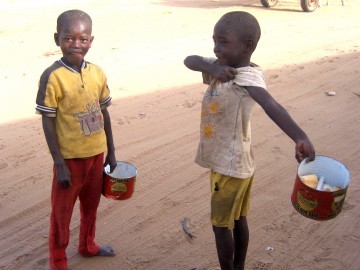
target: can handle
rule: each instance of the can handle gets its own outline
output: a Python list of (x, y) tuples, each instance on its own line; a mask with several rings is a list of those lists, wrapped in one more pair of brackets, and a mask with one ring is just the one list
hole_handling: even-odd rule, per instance
[(110, 172), (110, 165), (108, 164), (104, 169), (105, 173), (109, 174)]

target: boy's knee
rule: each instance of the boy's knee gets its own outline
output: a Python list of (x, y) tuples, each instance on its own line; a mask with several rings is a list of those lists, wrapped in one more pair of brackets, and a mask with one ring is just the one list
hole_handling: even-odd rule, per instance
[(229, 233), (230, 232), (229, 228), (225, 227), (218, 227), (213, 225), (212, 227), (213, 229), (213, 233), (214, 231), (215, 235), (224, 235)]

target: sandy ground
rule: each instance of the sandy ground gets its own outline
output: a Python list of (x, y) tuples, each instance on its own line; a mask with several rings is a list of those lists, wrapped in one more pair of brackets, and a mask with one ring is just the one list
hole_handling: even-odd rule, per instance
[[(52, 39), (56, 17), (66, 9), (77, 8), (85, 10), (93, 16), (95, 40), (86, 60), (102, 65), (107, 74), (114, 101), (110, 108), (116, 148), (117, 159), (132, 162), (138, 169), (136, 190), (131, 200), (119, 201), (102, 198), (97, 221), (97, 242), (112, 244), (118, 255), (113, 258), (83, 258), (77, 254), (76, 248), (79, 225), (79, 212), (76, 206), (71, 225), (71, 238), (68, 251), (70, 269), (116, 269), (181, 270), (195, 268), (204, 270), (218, 266), (213, 237), (209, 220), (209, 199), (208, 172), (193, 162), (199, 136), (200, 104), (205, 88), (198, 73), (187, 70), (181, 62), (189, 54), (212, 55), (212, 27), (221, 15), (231, 10), (244, 10), (256, 15), (262, 27), (262, 38), (252, 60), (263, 67), (269, 90), (311, 137), (318, 154), (330, 156), (344, 163), (350, 171), (352, 179), (342, 212), (333, 220), (320, 222), (307, 219), (296, 212), (290, 202), (297, 166), (294, 156), (294, 144), (267, 117), (258, 106), (252, 118), (254, 146), (257, 168), (249, 219), (250, 241), (246, 268), (262, 270), (332, 269), (359, 270), (360, 224), (359, 142), (360, 120), (360, 38), (359, 1), (348, 0), (346, 6), (335, 0), (311, 13), (302, 13), (299, 0), (280, 1), (273, 9), (264, 9), (258, 1), (241, 0), (207, 1), (174, 0), (166, 1), (136, 0), (110, 1), (48, 1), (2, 0), (0, 12), (0, 79), (1, 85), (0, 116), (0, 269), (47, 269), (47, 249), (49, 218), (49, 200), (52, 161), (46, 146), (39, 117), (34, 112), (38, 79), (43, 70), (61, 56)], [(190, 217), (189, 229), (197, 237), (189, 243), (182, 233), (181, 222), (183, 217)], [(326, 95), (326, 91), (335, 91), (337, 95), (330, 97)]]

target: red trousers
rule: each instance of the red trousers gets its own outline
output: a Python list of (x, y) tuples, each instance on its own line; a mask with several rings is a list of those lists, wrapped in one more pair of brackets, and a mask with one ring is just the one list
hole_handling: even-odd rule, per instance
[(95, 234), (96, 213), (100, 200), (102, 187), (103, 167), (103, 163), (104, 153), (92, 157), (84, 159), (67, 159), (65, 161), (71, 173), (71, 178), (72, 186), (66, 189), (62, 188), (58, 185), (55, 167), (51, 194), (51, 209), (49, 242), (50, 258), (49, 263), (52, 270), (63, 270), (67, 269), (67, 260), (66, 251), (69, 241), (69, 231), (70, 222), (76, 200), (79, 198), (81, 219), (80, 220), (80, 229), (78, 251), (82, 256), (94, 256), (99, 250), (99, 246), (94, 242)]

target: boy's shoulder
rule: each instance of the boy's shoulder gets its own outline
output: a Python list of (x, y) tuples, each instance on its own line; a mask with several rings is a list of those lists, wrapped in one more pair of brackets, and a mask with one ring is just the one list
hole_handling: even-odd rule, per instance
[(106, 76), (105, 73), (104, 69), (98, 65), (93, 63), (94, 62), (85, 61), (85, 70), (87, 70), (89, 72), (99, 74), (103, 74), (103, 76)]
[(233, 81), (236, 85), (247, 87), (245, 86), (260, 87), (266, 89), (266, 85), (264, 76), (260, 67), (252, 63), (251, 62), (250, 66), (237, 68), (237, 73), (234, 78)]
[(61, 67), (62, 65), (58, 62), (60, 61), (55, 61), (55, 62), (44, 70), (43, 75), (49, 75), (54, 71)]
[(58, 62), (60, 61), (55, 61), (55, 62), (44, 70), (40, 78), (40, 82), (47, 82), (49, 79), (52, 73), (56, 71), (57, 70), (62, 67), (61, 63)]

